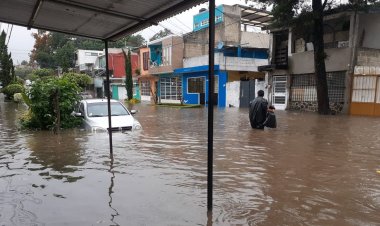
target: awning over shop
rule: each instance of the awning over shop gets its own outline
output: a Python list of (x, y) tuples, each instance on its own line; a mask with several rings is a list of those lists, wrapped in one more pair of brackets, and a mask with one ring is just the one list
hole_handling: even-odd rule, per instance
[(186, 0), (0, 0), (0, 22), (3, 22), (33, 28), (59, 32), (86, 37), (104, 40), (115, 40), (124, 36), (132, 34), (152, 25), (158, 24), (159, 22), (206, 1), (204, 0), (194, 0), (190, 1)]

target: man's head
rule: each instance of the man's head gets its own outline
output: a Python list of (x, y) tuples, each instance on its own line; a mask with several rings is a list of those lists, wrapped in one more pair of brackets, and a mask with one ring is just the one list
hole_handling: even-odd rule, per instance
[(259, 97), (263, 97), (264, 95), (264, 91), (263, 90), (259, 90), (257, 93), (257, 94)]

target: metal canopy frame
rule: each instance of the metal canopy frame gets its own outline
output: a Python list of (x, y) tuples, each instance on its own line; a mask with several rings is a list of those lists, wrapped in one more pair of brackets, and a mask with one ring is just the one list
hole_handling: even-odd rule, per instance
[[(202, 3), (208, 0), (116, 0), (17, 0), (0, 0), (0, 22), (23, 26), (29, 29), (33, 28), (63, 33), (90, 38), (103, 40), (105, 45), (106, 61), (106, 73), (108, 96), (108, 112), (109, 130), (110, 156), (113, 162), (113, 156), (112, 133), (109, 77), (108, 60), (108, 42), (116, 40), (124, 36), (132, 34), (152, 25)], [(207, 206), (209, 221), (212, 221), (213, 179), (213, 116), (214, 107), (213, 104), (212, 92), (214, 88), (214, 73), (215, 21), (215, 0), (209, 0), (209, 16), (210, 20), (209, 31), (209, 87), (208, 120), (208, 149), (207, 172)], [(125, 6), (132, 3), (132, 10)], [(86, 26), (92, 28), (90, 31), (86, 31)]]
[(258, 27), (266, 27), (270, 25), (273, 19), (273, 15), (269, 12), (265, 10), (257, 9), (251, 7), (240, 5), (239, 6), (241, 9), (241, 16), (242, 24), (247, 25)]
[(138, 0), (37, 0), (0, 0), (0, 22), (8, 23), (32, 28), (58, 32), (102, 40), (115, 41), (123, 36), (130, 35), (152, 25), (156, 25), (161, 21), (202, 3), (207, 2), (207, 0)]

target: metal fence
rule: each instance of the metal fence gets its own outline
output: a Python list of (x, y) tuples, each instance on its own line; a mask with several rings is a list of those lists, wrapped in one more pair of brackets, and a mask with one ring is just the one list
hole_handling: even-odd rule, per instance
[[(290, 101), (298, 101), (302, 102), (303, 101), (308, 102), (317, 101), (316, 78), (315, 74), (303, 74), (299, 75), (292, 75), (291, 86), (290, 91)], [(327, 73), (328, 93), (330, 103), (331, 102), (344, 102), (345, 83), (345, 79), (346, 71), (340, 71), (338, 72), (333, 72)]]

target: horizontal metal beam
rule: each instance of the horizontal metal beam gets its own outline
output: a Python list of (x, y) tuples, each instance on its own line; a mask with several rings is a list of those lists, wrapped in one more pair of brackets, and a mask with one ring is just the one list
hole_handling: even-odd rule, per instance
[(146, 19), (144, 18), (143, 18), (128, 14), (112, 10), (99, 7), (79, 2), (74, 1), (52, 0), (44, 0), (58, 5), (74, 7), (80, 9), (94, 12), (116, 17), (138, 21), (143, 21)]
[(190, 1), (184, 0), (180, 3), (176, 4), (161, 12), (155, 15), (145, 19), (144, 21), (140, 21), (140, 23), (125, 28), (115, 32), (115, 33), (110, 35), (107, 39), (110, 40), (115, 40), (120, 38), (125, 35), (130, 35), (140, 30), (155, 24), (165, 19), (170, 16), (173, 16), (183, 11), (188, 9), (193, 6), (206, 2), (208, 0), (196, 0)]
[(33, 25), (35, 20), (42, 5), (43, 1), (44, 0), (38, 0), (35, 5), (33, 9), (33, 11), (31, 16), (28, 22), (27, 28), (30, 29)]

